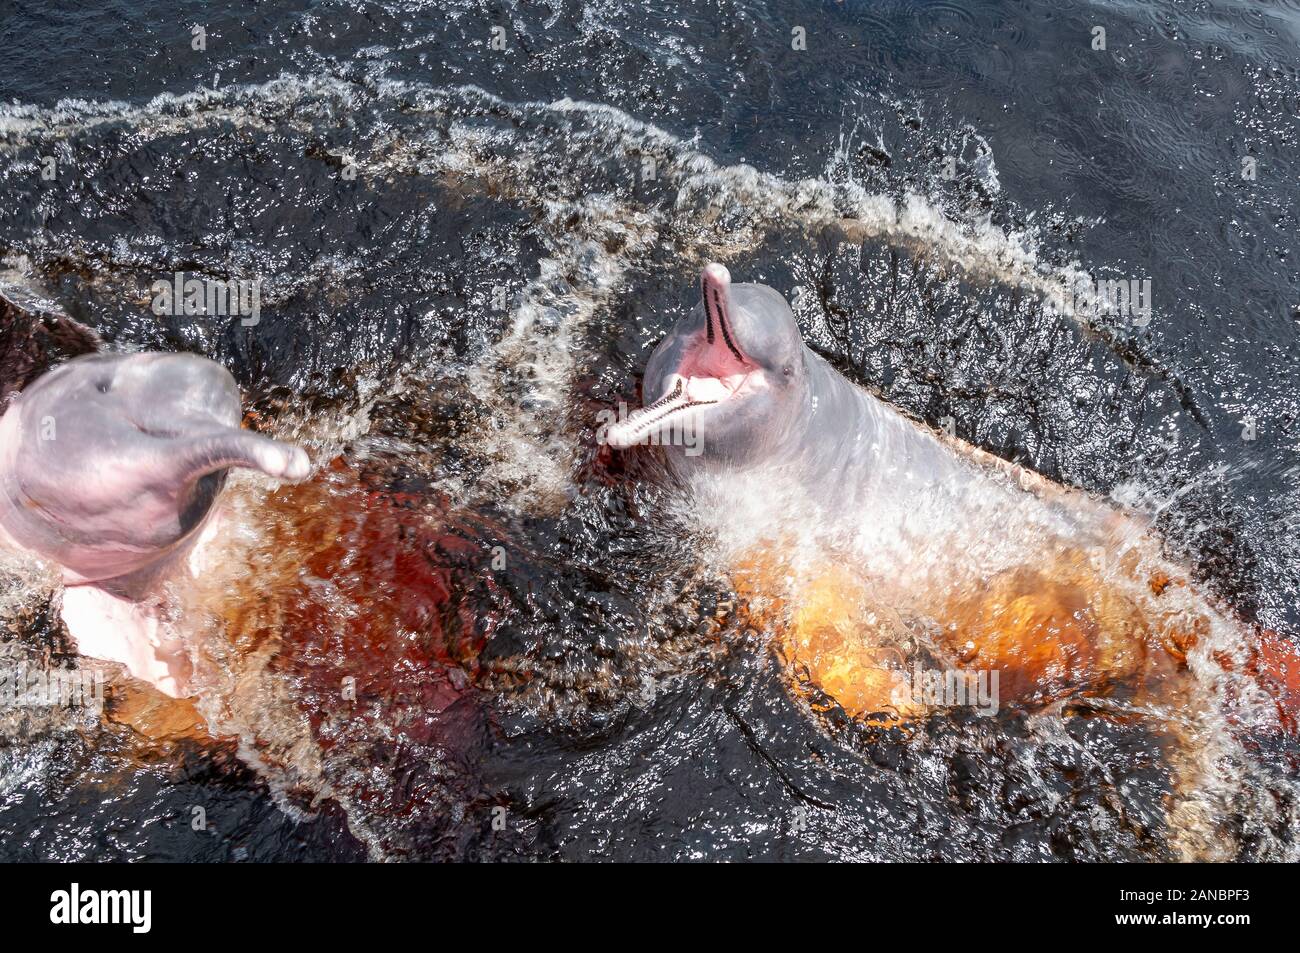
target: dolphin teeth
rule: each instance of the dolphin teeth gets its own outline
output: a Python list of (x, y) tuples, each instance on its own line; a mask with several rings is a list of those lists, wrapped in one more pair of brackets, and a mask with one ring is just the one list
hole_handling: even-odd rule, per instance
[(624, 420), (610, 426), (607, 431), (607, 440), (613, 447), (626, 448), (641, 442), (655, 433), (657, 427), (681, 412), (704, 406), (716, 404), (718, 400), (691, 400), (687, 394), (684, 381), (679, 377), (670, 392), (651, 404), (634, 411)]
[(684, 383), (682, 378), (678, 378), (672, 391), (662, 397), (654, 403), (643, 408), (638, 412), (649, 412), (655, 410), (673, 401), (678, 399), (682, 396)]

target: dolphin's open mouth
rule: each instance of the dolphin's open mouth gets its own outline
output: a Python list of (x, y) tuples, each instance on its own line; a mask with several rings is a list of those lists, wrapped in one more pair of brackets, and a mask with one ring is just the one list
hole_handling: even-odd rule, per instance
[(765, 386), (760, 366), (746, 355), (736, 336), (730, 292), (730, 277), (724, 266), (710, 263), (700, 277), (705, 316), (705, 327), (687, 349), (678, 367), (666, 377), (664, 395), (608, 428), (607, 439), (612, 446), (622, 448), (645, 442), (668, 443), (673, 434), (688, 426), (694, 434), (702, 424), (701, 412), (710, 413), (726, 403), (744, 399)]

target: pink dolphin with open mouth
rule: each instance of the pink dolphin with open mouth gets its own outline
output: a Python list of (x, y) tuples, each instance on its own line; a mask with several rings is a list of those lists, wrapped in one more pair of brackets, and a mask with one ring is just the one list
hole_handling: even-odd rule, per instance
[[(822, 499), (840, 504), (860, 499), (874, 491), (885, 462), (907, 461), (907, 478), (917, 481), (916, 491), (937, 487), (950, 490), (969, 481), (974, 474), (940, 440), (856, 387), (804, 343), (791, 309), (779, 292), (763, 284), (732, 284), (727, 268), (712, 262), (701, 271), (701, 302), (675, 326), (650, 357), (642, 384), (646, 405), (606, 429), (606, 440), (617, 449), (645, 442), (670, 445), (669, 462), (682, 476), (698, 470), (721, 471), (776, 465), (796, 476)], [(701, 443), (684, 451), (672, 441), (674, 427), (697, 431)], [(900, 490), (897, 474), (891, 474), (894, 491)]]
[(161, 619), (161, 585), (186, 559), (205, 529), (229, 467), (250, 467), (278, 479), (296, 481), (307, 477), (311, 465), (303, 450), (241, 429), (241, 396), (232, 375), (219, 365), (201, 357), (176, 353), (80, 356), (48, 372), (15, 397), (0, 422), (0, 538), (59, 565), (64, 578), (63, 617), (82, 654), (122, 663), (132, 674), (176, 698), (187, 694), (190, 673), (187, 652)]
[[(648, 360), (643, 382), (644, 406), (605, 429), (605, 440), (618, 449), (648, 442), (665, 447), (668, 464), (685, 483), (734, 487), (744, 475), (783, 479), (772, 487), (799, 486), (836, 528), (867, 529), (878, 557), (869, 579), (839, 580), (840, 556), (828, 557), (827, 570), (796, 596), (812, 607), (785, 638), (785, 651), (818, 687), (838, 697), (852, 713), (870, 714), (894, 704), (880, 690), (887, 668), (850, 610), (856, 601), (889, 599), (891, 607), (938, 623), (939, 650), (957, 663), (997, 670), (1017, 698), (1058, 697), (1124, 681), (1168, 700), (1188, 669), (1187, 654), (1196, 645), (1209, 654), (1212, 632), (1235, 652), (1237, 670), (1251, 671), (1277, 703), (1280, 724), (1293, 731), (1300, 716), (1300, 649), (1284, 638), (1242, 622), (1188, 581), (1186, 570), (1165, 558), (1160, 542), (1142, 517), (1018, 467), (909, 419), (851, 382), (803, 343), (794, 314), (777, 290), (758, 284), (732, 284), (726, 267), (713, 262), (701, 273), (701, 302), (674, 326)], [(789, 569), (770, 551), (741, 558), (736, 569), (740, 589), (778, 588)]]

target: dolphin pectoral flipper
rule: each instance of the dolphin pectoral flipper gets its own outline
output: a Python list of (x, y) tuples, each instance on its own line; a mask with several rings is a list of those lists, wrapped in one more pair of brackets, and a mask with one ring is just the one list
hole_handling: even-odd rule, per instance
[(210, 517), (229, 468), (253, 468), (273, 478), (297, 482), (309, 476), (310, 462), (302, 449), (241, 429), (241, 394), (232, 376), (217, 363), (192, 355), (147, 353), (131, 355), (92, 354), (71, 360), (40, 377), (13, 400), (0, 421), (0, 531), (16, 545), (62, 567), (66, 590), (62, 616), (83, 652), (124, 664), (133, 674), (172, 695), (185, 693), (188, 674), (184, 650), (160, 615), (162, 583), (175, 574), (188, 571), (188, 555), (211, 524)]

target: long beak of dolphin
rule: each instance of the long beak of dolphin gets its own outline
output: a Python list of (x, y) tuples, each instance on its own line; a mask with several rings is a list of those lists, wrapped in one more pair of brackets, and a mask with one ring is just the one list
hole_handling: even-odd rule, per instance
[(710, 263), (701, 272), (701, 292), (705, 321), (704, 332), (686, 348), (681, 364), (666, 380), (667, 391), (656, 401), (635, 411), (624, 420), (611, 425), (607, 431), (607, 440), (613, 447), (623, 448), (646, 442), (659, 442), (676, 427), (682, 426), (681, 418), (705, 407), (719, 404), (734, 396), (757, 365), (744, 354), (736, 335), (733, 317), (735, 310), (731, 294), (731, 280), (728, 270), (722, 264)]

